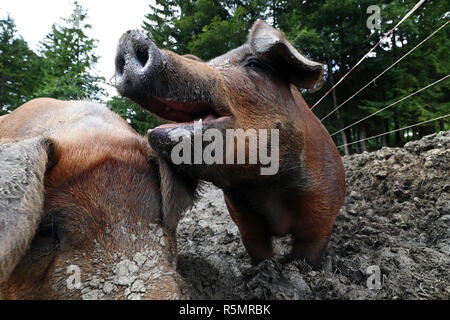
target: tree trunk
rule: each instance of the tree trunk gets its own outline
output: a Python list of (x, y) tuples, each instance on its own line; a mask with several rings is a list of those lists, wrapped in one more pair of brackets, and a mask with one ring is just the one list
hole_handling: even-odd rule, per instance
[[(393, 31), (392, 34), (392, 43), (393, 57), (396, 61), (398, 55), (397, 52), (397, 47), (396, 40), (397, 36), (395, 31)], [(401, 145), (401, 133), (400, 131), (396, 131), (395, 134), (395, 146), (397, 146), (397, 147)], [(394, 112), (394, 123), (395, 129), (399, 129), (400, 128), (399, 124), (398, 113), (397, 108)]]
[[(353, 134), (353, 135), (350, 133), (351, 135), (352, 136), (356, 137), (357, 140), (358, 134), (358, 133), (356, 129), (356, 127), (352, 127), (354, 128), (350, 128), (350, 132), (353, 132), (352, 131), (356, 134)], [(359, 148), (359, 143), (356, 143), (351, 146), (354, 146), (356, 153), (361, 153), (360, 146)]]
[[(400, 131), (396, 131), (395, 134), (395, 146), (397, 146), (397, 147), (401, 145), (401, 133)], [(396, 130), (400, 128), (399, 123), (399, 121), (397, 111), (395, 111), (394, 114), (394, 120), (395, 128)]]
[[(367, 128), (363, 125), (360, 125), (359, 128), (359, 140), (367, 138), (366, 129)], [(361, 141), (360, 144), (362, 152), (368, 151), (368, 147), (367, 146), (366, 141)]]
[[(343, 138), (347, 141), (351, 141), (351, 136), (350, 129), (347, 130), (342, 133), (343, 134)], [(348, 147), (347, 150), (349, 153), (350, 155), (351, 151), (351, 147)]]
[[(347, 144), (348, 142), (347, 137), (344, 130), (340, 133), (341, 135), (342, 142), (344, 146), (344, 153), (345, 155), (349, 155), (349, 149)], [(343, 128), (343, 123), (338, 110), (337, 112), (336, 110), (336, 114), (338, 121), (338, 122)], [(333, 92), (334, 94), (334, 91)]]
[[(389, 135), (387, 134), (382, 136), (381, 137), (381, 146), (383, 147), (387, 147), (388, 145), (388, 139)], [(382, 123), (383, 132), (388, 132), (389, 130), (388, 124), (388, 120), (383, 118)]]
[[(347, 137), (344, 130), (341, 133), (342, 142), (344, 146), (344, 153), (345, 155), (349, 155), (349, 149), (347, 144), (348, 142)], [(334, 79), (332, 71), (332, 67), (331, 62), (328, 62), (327, 65), (329, 78), (331, 86), (332, 88), (334, 85)], [(334, 110), (337, 106), (337, 101), (336, 90), (335, 88), (332, 92), (333, 108)], [(344, 124), (340, 116), (339, 110), (336, 111), (336, 115), (338, 122), (339, 125), (342, 129), (344, 126)]]

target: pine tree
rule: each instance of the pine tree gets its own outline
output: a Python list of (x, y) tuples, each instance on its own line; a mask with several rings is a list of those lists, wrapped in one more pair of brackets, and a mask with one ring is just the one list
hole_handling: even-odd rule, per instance
[(252, 23), (258, 18), (262, 17), (266, 7), (264, 1), (258, 0), (249, 1), (237, 0), (216, 1), (212, 0), (200, 0), (196, 1), (184, 0), (172, 0), (168, 1), (156, 0), (156, 6), (150, 5), (150, 13), (145, 16), (143, 27), (159, 47), (165, 48), (180, 54), (194, 54), (205, 60), (208, 60), (224, 53), (244, 43)]
[(27, 44), (17, 33), (14, 21), (9, 15), (4, 19), (0, 19), (0, 115), (4, 114), (11, 111), (33, 97), (33, 93), (40, 81), (41, 73), (39, 65), (41, 59), (29, 48)]
[[(308, 53), (314, 60), (331, 64), (331, 68), (326, 68), (325, 82), (322, 90), (314, 93), (306, 92), (305, 98), (311, 106), (332, 86), (329, 73), (333, 73), (335, 83), (339, 81), (378, 41), (382, 35), (394, 26), (415, 4), (404, 1), (387, 0), (380, 4), (381, 10), (382, 28), (371, 35), (366, 26), (367, 17), (366, 8), (373, 3), (369, 0), (305, 0), (303, 1), (281, 1), (277, 3), (277, 24), (298, 48)], [(438, 34), (350, 101), (338, 111), (323, 122), (331, 133), (353, 123), (410, 93), (415, 91), (448, 74), (450, 66), (447, 58), (449, 45), (448, 39), (449, 29), (445, 28)], [(354, 70), (335, 90), (338, 105), (343, 102), (360, 88), (388, 67), (446, 21), (448, 17), (445, 1), (429, 0), (393, 33), (390, 41), (385, 42), (367, 59)], [(345, 131), (346, 139), (350, 142), (449, 113), (449, 91), (450, 81), (446, 81), (377, 115)], [(402, 145), (407, 141), (409, 132), (398, 132), (382, 139), (368, 141), (368, 146), (374, 148), (381, 144)], [(333, 97), (330, 93), (314, 110), (320, 119), (333, 109)], [(435, 131), (438, 127), (439, 123), (432, 123), (412, 131), (416, 138)], [(350, 146), (355, 151), (368, 147), (364, 144)], [(335, 135), (336, 144), (340, 145), (344, 142), (340, 135)], [(441, 122), (440, 127), (444, 129), (445, 123)]]
[(99, 58), (94, 52), (97, 41), (87, 36), (86, 31), (92, 28), (85, 22), (87, 14), (76, 1), (75, 8), (71, 16), (67, 19), (63, 19), (65, 25), (54, 24), (51, 31), (41, 43), (40, 55), (44, 58), (42, 69), (43, 69), (44, 75), (41, 88), (37, 91), (37, 95), (50, 97), (67, 100), (70, 99), (86, 99), (99, 100), (104, 92), (97, 83), (100, 81), (104, 81), (104, 79), (95, 75), (93, 69)]

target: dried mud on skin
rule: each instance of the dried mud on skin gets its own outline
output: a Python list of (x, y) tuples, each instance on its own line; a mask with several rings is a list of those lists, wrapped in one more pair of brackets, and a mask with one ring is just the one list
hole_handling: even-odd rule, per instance
[[(347, 182), (347, 196), (340, 214), (337, 218), (322, 270), (313, 270), (303, 261), (290, 261), (286, 258), (290, 249), (290, 237), (275, 240), (276, 258), (256, 266), (252, 265), (241, 242), (239, 232), (227, 213), (222, 192), (209, 184), (205, 185), (203, 196), (192, 209), (185, 214), (178, 227), (178, 270), (188, 284), (191, 297), (195, 299), (450, 299), (450, 131), (424, 137), (420, 141), (409, 142), (402, 148), (384, 148), (378, 151), (343, 157)], [(378, 266), (380, 270), (381, 289), (369, 289), (367, 285), (369, 266)]]

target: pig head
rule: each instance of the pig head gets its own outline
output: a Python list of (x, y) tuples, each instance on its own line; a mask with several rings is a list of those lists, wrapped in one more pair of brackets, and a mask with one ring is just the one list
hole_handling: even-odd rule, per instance
[[(140, 31), (129, 31), (120, 38), (116, 59), (116, 85), (119, 92), (135, 101), (148, 110), (164, 118), (175, 122), (151, 130), (148, 135), (151, 146), (163, 157), (172, 163), (181, 174), (210, 181), (222, 189), (231, 216), (240, 229), (243, 242), (250, 256), (256, 261), (272, 257), (273, 253), (271, 240), (273, 236), (291, 234), (294, 240), (293, 258), (304, 258), (313, 265), (317, 266), (328, 242), (335, 219), (343, 203), (345, 192), (345, 180), (342, 161), (328, 132), (310, 110), (297, 87), (310, 89), (319, 85), (323, 74), (323, 65), (308, 59), (293, 47), (282, 32), (259, 20), (253, 26), (245, 44), (205, 63), (192, 55), (181, 56), (158, 47)], [(210, 148), (215, 161), (204, 161), (198, 151), (199, 144), (203, 149), (200, 153)], [(239, 161), (239, 144), (245, 147), (244, 155), (245, 161)], [(191, 148), (180, 148), (184, 144)]]
[(183, 282), (176, 272), (176, 245), (175, 230), (182, 211), (192, 204), (196, 181), (184, 181), (172, 172), (168, 164), (152, 152), (147, 141), (133, 130), (126, 121), (103, 106), (88, 102), (66, 102), (43, 98), (30, 101), (0, 120), (0, 297), (4, 299), (174, 299), (186, 297)]

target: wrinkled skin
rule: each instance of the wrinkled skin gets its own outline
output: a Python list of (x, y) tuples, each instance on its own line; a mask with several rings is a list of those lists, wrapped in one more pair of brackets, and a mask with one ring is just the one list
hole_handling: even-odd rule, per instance
[[(171, 151), (178, 141), (171, 139), (171, 134), (182, 128), (193, 135), (193, 120), (203, 119), (203, 129), (214, 128), (223, 132), (227, 129), (279, 129), (279, 171), (274, 175), (260, 175), (261, 164), (226, 165), (218, 164), (182, 164), (175, 166), (182, 174), (212, 182), (223, 190), (229, 211), (240, 230), (244, 244), (251, 257), (256, 261), (272, 257), (273, 253), (271, 240), (272, 236), (291, 234), (294, 239), (293, 258), (305, 258), (310, 264), (317, 266), (328, 242), (335, 219), (342, 205), (345, 193), (345, 178), (341, 159), (328, 132), (310, 110), (296, 86), (303, 88), (313, 88), (322, 79), (323, 65), (306, 59), (288, 42), (283, 33), (271, 27), (262, 21), (256, 21), (250, 33), (246, 44), (206, 63), (191, 55), (181, 56), (169, 51), (157, 48), (153, 42), (139, 31), (129, 31), (123, 35), (119, 43), (116, 59), (116, 79), (118, 91), (157, 115), (177, 123), (161, 126), (149, 132), (148, 136), (151, 146), (162, 156), (171, 162)], [(224, 145), (224, 155), (236, 146), (232, 143)]]
[[(13, 159), (23, 157), (31, 164), (23, 168), (22, 172), (39, 172), (32, 164), (44, 161), (41, 156), (28, 153), (30, 143), (38, 141), (46, 147), (42, 189), (31, 190), (31, 194), (43, 193), (42, 204), (23, 200), (19, 206), (24, 212), (41, 211), (37, 226), (23, 228), (9, 236), (0, 229), (0, 296), (6, 299), (174, 299), (186, 297), (183, 284), (176, 272), (176, 244), (175, 231), (181, 212), (192, 203), (195, 186), (195, 181), (178, 180), (156, 156), (149, 147), (147, 140), (135, 132), (126, 121), (103, 106), (87, 102), (66, 102), (44, 98), (30, 101), (7, 116), (7, 120), (0, 122), (0, 157), (5, 157), (14, 150), (25, 145)], [(4, 206), (0, 198), (0, 221), (12, 221), (7, 228), (18, 228), (10, 218), (19, 212), (13, 207), (14, 203)], [(14, 247), (15, 242), (26, 242), (25, 238), (33, 239), (27, 251)], [(67, 283), (75, 284), (74, 267), (79, 268), (81, 288), (70, 287)], [(8, 261), (19, 256), (21, 261), (11, 270)], [(27, 188), (19, 185), (11, 188), (12, 192)], [(0, 187), (8, 189), (10, 183), (3, 184), (0, 178)], [(8, 247), (12, 236), (19, 238), (12, 241), (12, 246)], [(176, 192), (175, 196), (169, 193), (171, 187)], [(14, 183), (21, 183), (21, 179), (15, 179)]]

